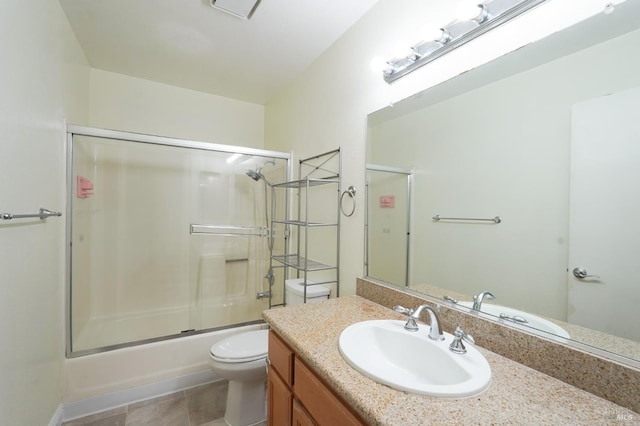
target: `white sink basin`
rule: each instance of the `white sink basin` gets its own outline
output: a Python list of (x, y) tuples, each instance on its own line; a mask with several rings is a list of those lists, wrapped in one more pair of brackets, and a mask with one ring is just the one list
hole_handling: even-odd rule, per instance
[(489, 386), (491, 379), (491, 369), (483, 354), (466, 342), (467, 354), (457, 354), (450, 351), (449, 346), (453, 339), (452, 335), (445, 333), (445, 341), (435, 341), (428, 338), (429, 326), (420, 323), (418, 332), (410, 332), (404, 329), (405, 321), (389, 320), (373, 320), (356, 323), (344, 329), (339, 338), (339, 348), (343, 357), (352, 367), (371, 379), (399, 390), (442, 398), (460, 398), (473, 396), (482, 392)]
[[(481, 311), (485, 313), (499, 317), (502, 314), (509, 316), (505, 320), (521, 324), (527, 326), (565, 338), (569, 339), (571, 337), (566, 330), (554, 323), (545, 319), (532, 314), (515, 309), (503, 306), (487, 303), (483, 303), (481, 306)], [(470, 302), (458, 302), (459, 305), (471, 308), (473, 304)], [(518, 317), (527, 321), (525, 322), (513, 321)]]

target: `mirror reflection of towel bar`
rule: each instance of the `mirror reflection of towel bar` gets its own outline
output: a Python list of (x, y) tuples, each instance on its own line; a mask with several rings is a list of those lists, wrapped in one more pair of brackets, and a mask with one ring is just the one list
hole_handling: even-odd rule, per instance
[(431, 218), (435, 221), (445, 220), (462, 221), (475, 221), (492, 222), (496, 224), (502, 223), (501, 222), (501, 217), (497, 216), (493, 218), (486, 219), (480, 218), (461, 218), (445, 217), (441, 217), (440, 215), (436, 215)]

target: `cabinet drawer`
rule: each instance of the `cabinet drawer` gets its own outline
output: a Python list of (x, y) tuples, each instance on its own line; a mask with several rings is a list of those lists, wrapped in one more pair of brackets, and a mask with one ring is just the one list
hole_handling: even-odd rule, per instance
[(316, 426), (316, 424), (313, 420), (300, 404), (295, 399), (293, 402), (292, 422), (293, 426)]
[(343, 404), (315, 375), (303, 362), (296, 358), (295, 361), (295, 375), (294, 394), (318, 425), (322, 426), (345, 425), (363, 425), (363, 423), (347, 408)]
[(292, 351), (277, 335), (274, 331), (270, 331), (269, 334), (269, 348), (268, 346), (270, 366), (275, 369), (290, 387), (293, 383), (293, 363), (294, 355)]

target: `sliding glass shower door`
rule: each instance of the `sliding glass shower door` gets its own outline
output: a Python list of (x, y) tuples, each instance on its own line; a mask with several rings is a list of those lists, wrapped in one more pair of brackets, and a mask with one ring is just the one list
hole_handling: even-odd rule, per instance
[[(268, 233), (269, 198), (265, 196), (265, 182), (287, 180), (288, 154), (82, 128), (69, 134), (69, 317), (68, 353), (72, 356), (207, 330), (260, 321), (262, 310), (269, 307), (268, 299), (258, 299), (255, 295), (269, 289), (264, 277), (269, 268)], [(248, 176), (258, 170), (262, 179)]]

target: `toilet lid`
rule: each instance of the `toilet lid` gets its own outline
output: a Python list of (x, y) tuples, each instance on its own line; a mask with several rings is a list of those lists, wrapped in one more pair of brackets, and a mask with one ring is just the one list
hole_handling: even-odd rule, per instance
[(239, 333), (223, 339), (213, 345), (210, 351), (213, 357), (230, 362), (244, 362), (266, 357), (268, 349), (268, 329), (257, 330)]

